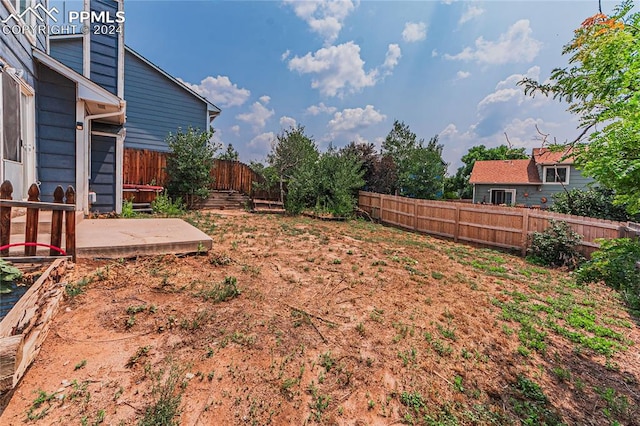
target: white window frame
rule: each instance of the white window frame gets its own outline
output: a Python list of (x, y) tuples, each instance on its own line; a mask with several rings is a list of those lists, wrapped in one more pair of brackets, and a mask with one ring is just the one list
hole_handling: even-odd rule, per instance
[[(510, 204), (504, 203), (506, 205), (515, 205), (516, 203), (516, 190), (514, 189), (496, 188), (492, 188), (490, 189), (489, 190), (489, 203), (493, 205), (493, 191), (504, 191), (506, 195), (506, 193), (511, 193), (512, 197), (512, 201)], [(499, 205), (501, 204), (497, 204), (495, 205)]]
[[(35, 92), (33, 88), (16, 75), (12, 73), (12, 68), (5, 68), (0, 74), (0, 177), (4, 175), (4, 164), (3, 134), (4, 128), (3, 124), (2, 81), (3, 78), (10, 78), (17, 82), (20, 92), (20, 126), (21, 150), (19, 163), (23, 164), (26, 180), (34, 182), (38, 179), (35, 175)], [(22, 194), (14, 194), (14, 198), (18, 197), (22, 197)]]
[[(554, 165), (550, 166), (543, 166), (543, 183), (553, 185), (568, 185), (570, 178), (570, 166), (566, 165)], [(566, 177), (565, 181), (547, 181), (547, 170), (555, 170), (554, 175), (555, 177), (558, 169), (566, 169)]]

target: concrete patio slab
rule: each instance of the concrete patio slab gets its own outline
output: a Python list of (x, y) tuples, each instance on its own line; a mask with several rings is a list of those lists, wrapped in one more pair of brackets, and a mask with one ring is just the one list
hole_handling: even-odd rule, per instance
[(85, 219), (77, 225), (76, 253), (78, 258), (125, 258), (139, 255), (160, 254), (176, 254), (196, 252), (200, 250), (211, 250), (214, 241), (203, 232), (182, 220), (173, 218), (154, 218), (152, 219)]

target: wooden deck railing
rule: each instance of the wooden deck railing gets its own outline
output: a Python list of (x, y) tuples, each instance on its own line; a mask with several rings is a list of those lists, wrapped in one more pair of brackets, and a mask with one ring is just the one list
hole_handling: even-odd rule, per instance
[(543, 231), (549, 226), (550, 220), (565, 221), (572, 229), (583, 237), (580, 249), (585, 255), (589, 255), (600, 247), (596, 240), (600, 238), (610, 239), (622, 236), (627, 223), (611, 221), (524, 208), (506, 207), (416, 199), (359, 191), (359, 207), (383, 223), (430, 234), (451, 238), (455, 241), (463, 241), (497, 247), (520, 250), (522, 254), (526, 254), (530, 234)]
[[(0, 257), (8, 257), (10, 248), (14, 246), (24, 246), (24, 258), (19, 257), (11, 258), (17, 261), (21, 260), (36, 261), (37, 246), (49, 247), (49, 257), (68, 255), (75, 261), (76, 245), (75, 190), (70, 185), (66, 191), (59, 185), (53, 192), (54, 203), (40, 202), (40, 193), (39, 188), (36, 184), (32, 184), (28, 191), (28, 201), (12, 200), (13, 186), (8, 180), (0, 184)], [(26, 217), (24, 241), (11, 242), (12, 208), (26, 208)], [(51, 235), (50, 244), (38, 243), (39, 214), (41, 210), (52, 211), (51, 224)], [(64, 225), (65, 241), (64, 252), (62, 248), (63, 223)], [(45, 256), (37, 258), (43, 260), (49, 258)]]

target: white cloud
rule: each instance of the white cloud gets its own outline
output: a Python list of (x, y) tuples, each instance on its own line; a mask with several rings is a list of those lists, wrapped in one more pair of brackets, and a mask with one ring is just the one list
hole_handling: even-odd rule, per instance
[(270, 96), (264, 95), (259, 98), (259, 101), (266, 105), (267, 104), (270, 102), (271, 98)]
[(287, 129), (296, 127), (297, 123), (297, 122), (294, 118), (286, 116), (282, 116), (279, 121), (281, 128)]
[(360, 47), (351, 41), (346, 43), (335, 46), (324, 47), (313, 53), (309, 52), (303, 57), (296, 56), (290, 60), (288, 66), (290, 70), (297, 71), (302, 74), (315, 74), (310, 87), (318, 89), (323, 96), (342, 96), (346, 93), (355, 93), (366, 87), (376, 85), (378, 74), (377, 68), (365, 73), (364, 66), (365, 62), (360, 58)]
[(254, 137), (248, 144), (249, 147), (262, 152), (267, 152), (270, 150), (272, 142), (275, 140), (275, 134), (272, 132), (265, 132), (267, 133), (262, 133)]
[(437, 50), (438, 49), (433, 49), (431, 55), (433, 57), (437, 57), (439, 54)]
[(285, 0), (284, 3), (290, 5), (293, 9), (296, 15), (307, 23), (312, 31), (323, 37), (325, 41), (325, 45), (329, 45), (336, 40), (343, 26), (344, 21), (348, 16), (357, 6), (360, 1), (342, 0), (338, 1), (334, 0), (299, 1), (293, 0)]
[(281, 56), (281, 60), (284, 61), (290, 56), (291, 52), (288, 48)]
[(480, 64), (502, 64), (514, 62), (530, 62), (536, 57), (542, 46), (541, 42), (532, 37), (532, 31), (529, 20), (522, 19), (510, 26), (506, 33), (501, 34), (497, 41), (488, 41), (481, 37), (475, 40), (475, 48), (467, 47), (461, 52), (455, 55), (445, 54), (446, 59), (455, 60), (474, 61)]
[(368, 127), (372, 125), (380, 122), (386, 119), (386, 116), (378, 111), (371, 105), (367, 105), (364, 109), (362, 108), (345, 109), (340, 112), (336, 112), (333, 119), (329, 121), (328, 126), (332, 133), (343, 132), (348, 132)]
[(246, 102), (250, 95), (249, 89), (238, 88), (237, 84), (231, 82), (228, 76), (218, 76), (216, 77), (208, 76), (198, 84), (193, 84), (177, 79), (199, 94), (215, 104), (222, 107), (227, 107), (240, 106)]
[(532, 102), (532, 105), (538, 106), (548, 101), (549, 98), (541, 96), (534, 98), (525, 95), (523, 89), (517, 86), (517, 83), (525, 77), (527, 77), (538, 80), (540, 75), (540, 66), (533, 66), (527, 70), (526, 74), (513, 74), (498, 82), (494, 91), (483, 98), (478, 104), (478, 110), (481, 111), (489, 107), (493, 104), (504, 103), (514, 101), (515, 105), (521, 105), (524, 101)]
[(334, 107), (330, 107), (325, 105), (325, 104), (321, 102), (317, 105), (314, 105), (310, 106), (306, 109), (306, 113), (313, 116), (316, 116), (322, 113), (330, 114), (334, 113), (337, 109)]
[(480, 7), (473, 5), (468, 5), (461, 17), (459, 21), (459, 24), (463, 24), (483, 14), (485, 10)]
[(398, 64), (398, 62), (402, 55), (401, 50), (398, 44), (389, 44), (384, 63), (383, 63), (382, 67), (390, 71)]
[(258, 132), (265, 127), (266, 123), (275, 113), (273, 109), (269, 109), (259, 102), (256, 102), (250, 106), (250, 112), (236, 115), (236, 119), (243, 121), (251, 125), (254, 132)]
[(240, 132), (240, 126), (238, 125), (234, 125), (231, 127), (231, 131), (235, 134), (238, 135)]
[(427, 27), (424, 22), (419, 22), (415, 23), (411, 22), (407, 22), (404, 29), (402, 33), (403, 40), (406, 42), (416, 42), (420, 41), (425, 40)]
[(466, 71), (461, 71), (461, 70), (456, 73), (456, 79), (461, 80), (461, 79), (465, 79), (471, 76), (471, 73)]

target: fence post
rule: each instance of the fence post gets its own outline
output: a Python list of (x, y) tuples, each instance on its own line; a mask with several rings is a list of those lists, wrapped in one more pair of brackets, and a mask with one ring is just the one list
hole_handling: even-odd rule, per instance
[(455, 207), (456, 207), (455, 212), (455, 216), (454, 237), (454, 242), (458, 242), (459, 234), (459, 230), (460, 224), (459, 226), (460, 218), (460, 207), (459, 203), (454, 203)]
[[(67, 254), (72, 256), (75, 263), (76, 257), (76, 220), (75, 216), (76, 212), (75, 211), (65, 211), (65, 223), (66, 235), (65, 250)], [(65, 192), (66, 200), (66, 204), (71, 205), (75, 205), (75, 191), (72, 186), (69, 186)]]
[(521, 253), (523, 257), (526, 255), (528, 243), (528, 239), (529, 217), (529, 209), (523, 207), (522, 212), (522, 236), (521, 243), (522, 247), (521, 249)]
[[(32, 208), (27, 208), (25, 235), (25, 243), (37, 243), (39, 215), (39, 207)], [(38, 186), (34, 183), (30, 187), (28, 191), (28, 201), (33, 202), (38, 202), (40, 201), (39, 197), (40, 193)], [(24, 252), (25, 256), (35, 256), (38, 247), (25, 245)]]
[[(52, 210), (51, 231), (51, 246), (59, 248), (61, 247), (62, 237), (62, 231), (63, 211), (59, 210)], [(54, 191), (53, 196), (53, 202), (55, 203), (62, 204), (64, 201), (64, 190), (59, 184)], [(50, 256), (58, 256), (61, 254), (52, 248), (50, 251)]]
[[(4, 246), (10, 244), (11, 226), (11, 206), (0, 207), (0, 246)], [(0, 199), (11, 200), (13, 189), (12, 184), (7, 180), (0, 185)], [(0, 251), (0, 256), (8, 256), (9, 252), (9, 248)]]

